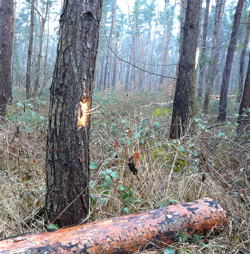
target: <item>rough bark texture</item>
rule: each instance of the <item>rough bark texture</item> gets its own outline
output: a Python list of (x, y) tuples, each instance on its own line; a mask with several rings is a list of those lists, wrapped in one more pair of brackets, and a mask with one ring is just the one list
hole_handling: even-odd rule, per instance
[[(63, 12), (60, 19), (60, 36), (56, 63), (52, 81), (51, 92), (49, 116), (49, 123), (47, 143), (47, 156), (46, 160), (47, 172), (47, 180), (46, 209), (48, 215), (48, 219), (60, 226), (72, 225), (80, 223), (87, 215), (89, 211), (89, 192), (88, 188), (89, 176), (89, 121), (90, 116), (86, 114), (91, 105), (91, 96), (94, 74), (98, 42), (98, 34), (101, 12), (102, 0), (65, 0)], [(86, 117), (84, 126), (78, 126), (79, 117)], [(84, 102), (87, 102), (87, 108), (82, 108)]]
[(208, 23), (210, 4), (210, 0), (206, 0), (206, 7), (205, 11), (203, 27), (202, 42), (201, 56), (200, 65), (199, 79), (198, 88), (198, 92), (197, 94), (198, 98), (201, 98), (203, 94), (204, 81), (205, 75), (206, 54), (207, 50), (206, 51), (207, 41), (208, 27)]
[(219, 47), (218, 43), (219, 35), (221, 29), (221, 25), (225, 4), (225, 0), (217, 0), (216, 3), (215, 18), (212, 43), (212, 48), (209, 67), (208, 68), (208, 73), (207, 84), (205, 92), (205, 96), (203, 108), (204, 113), (207, 114), (211, 95), (216, 75), (217, 67), (218, 69), (219, 51)]
[(212, 229), (219, 231), (227, 224), (227, 219), (224, 211), (214, 200), (207, 198), (193, 202), (174, 205), (137, 214), (119, 217), (79, 226), (63, 229), (53, 232), (33, 235), (29, 235), (12, 238), (0, 242), (0, 254), (21, 252), (24, 253), (71, 253), (104, 254), (138, 253), (138, 251), (151, 248), (157, 246), (163, 247), (174, 242), (178, 233), (187, 233), (191, 236), (195, 234), (206, 234)]
[(230, 41), (228, 48), (225, 66), (223, 73), (223, 77), (221, 87), (220, 97), (219, 106), (218, 121), (225, 121), (226, 119), (227, 101), (227, 97), (230, 78), (235, 49), (237, 41), (237, 36), (238, 30), (240, 23), (241, 16), (245, 0), (238, 0), (238, 4), (237, 5), (231, 34)]
[(243, 47), (241, 53), (240, 59), (239, 76), (239, 92), (237, 98), (237, 102), (240, 102), (243, 92), (244, 84), (244, 77), (245, 61), (248, 44), (248, 41), (250, 37), (250, 14), (249, 12), (248, 21), (245, 38), (244, 40)]
[(12, 56), (13, 40), (14, 18), (14, 0), (1, 0), (0, 3), (0, 117), (5, 116), (6, 112), (6, 106), (9, 101), (11, 101), (12, 96), (11, 89), (11, 68)]
[(170, 131), (170, 138), (174, 139), (179, 138), (184, 135), (187, 127), (189, 123), (190, 116), (192, 115), (192, 111), (194, 102), (193, 100), (194, 88), (193, 84), (195, 71), (195, 60), (199, 34), (199, 27), (200, 21), (201, 7), (202, 1), (198, 0), (189, 0), (187, 3), (187, 7), (184, 28), (183, 40), (180, 60), (174, 101), (173, 110), (172, 121)]
[(32, 0), (31, 3), (31, 7), (30, 24), (29, 38), (28, 51), (27, 61), (26, 72), (26, 97), (28, 100), (31, 96), (31, 64), (33, 48), (34, 30), (34, 22), (35, 0)]
[(238, 125), (237, 132), (239, 135), (250, 135), (250, 56), (249, 54), (249, 58), (248, 69), (244, 87), (243, 93), (240, 106), (239, 111)]

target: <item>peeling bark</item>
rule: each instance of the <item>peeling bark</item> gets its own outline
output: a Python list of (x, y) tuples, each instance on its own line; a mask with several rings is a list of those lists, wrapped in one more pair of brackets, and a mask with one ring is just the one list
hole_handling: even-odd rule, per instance
[(228, 221), (225, 213), (217, 202), (209, 198), (206, 198), (192, 202), (179, 204), (131, 215), (124, 216), (78, 226), (69, 228), (62, 229), (49, 233), (27, 235), (0, 241), (0, 254), (21, 253), (75, 253), (98, 254), (115, 254), (138, 253), (138, 251), (151, 248), (156, 246), (163, 247), (174, 242), (177, 235), (182, 233), (187, 234), (191, 237), (195, 234), (205, 234), (212, 230), (217, 233), (226, 225)]

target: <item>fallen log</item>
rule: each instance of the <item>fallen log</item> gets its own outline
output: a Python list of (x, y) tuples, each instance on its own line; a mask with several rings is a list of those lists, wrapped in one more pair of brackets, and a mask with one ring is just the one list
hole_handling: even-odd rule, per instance
[(195, 234), (205, 234), (213, 229), (220, 231), (227, 223), (226, 213), (217, 202), (209, 198), (204, 198), (197, 201), (173, 205), (136, 214), (107, 219), (102, 221), (66, 228), (51, 232), (21, 236), (0, 241), (0, 253), (68, 253), (104, 254), (113, 254), (132, 253), (140, 250), (147, 249), (153, 246), (165, 246), (174, 242), (177, 234), (183, 233), (187, 233), (191, 236)]

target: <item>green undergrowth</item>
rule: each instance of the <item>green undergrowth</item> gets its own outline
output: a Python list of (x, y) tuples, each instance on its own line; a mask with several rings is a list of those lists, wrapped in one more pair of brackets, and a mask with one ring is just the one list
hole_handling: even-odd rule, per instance
[[(134, 94), (95, 94), (93, 98), (93, 105), (91, 129), (90, 197), (91, 207), (88, 221), (94, 221), (115, 216), (148, 210), (185, 201), (191, 201), (204, 197), (210, 197), (216, 199), (227, 212), (230, 220), (229, 226), (218, 236), (191, 236), (184, 234), (176, 236), (176, 243), (163, 249), (155, 250), (154, 253), (247, 253), (249, 241), (249, 219), (250, 215), (249, 184), (249, 177), (250, 150), (249, 138), (236, 138), (237, 103), (230, 107), (228, 123), (218, 124), (214, 116), (216, 107), (215, 103), (211, 103), (210, 114), (206, 116), (198, 113), (193, 120), (187, 135), (179, 140), (168, 140), (168, 134), (172, 111), (171, 99), (155, 94), (142, 96)], [(26, 232), (37, 232), (44, 231), (46, 227), (42, 211), (44, 206), (45, 186), (45, 155), (48, 101), (44, 99), (38, 100), (27, 100), (17, 97), (8, 109), (7, 120), (0, 127), (0, 198), (1, 202), (0, 213), (0, 237), (5, 237)]]

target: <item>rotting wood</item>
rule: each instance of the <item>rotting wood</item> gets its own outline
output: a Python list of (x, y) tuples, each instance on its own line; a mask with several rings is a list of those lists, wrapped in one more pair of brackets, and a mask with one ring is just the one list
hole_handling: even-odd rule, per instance
[(187, 233), (191, 236), (195, 234), (206, 234), (212, 230), (219, 231), (228, 223), (225, 212), (216, 201), (209, 198), (204, 198), (197, 201), (173, 205), (136, 214), (107, 219), (102, 221), (62, 229), (52, 232), (21, 236), (0, 241), (0, 253), (76, 253), (99, 254), (104, 253), (108, 254), (121, 253), (132, 253), (141, 250), (147, 249), (153, 246), (163, 246), (173, 243), (178, 233)]

